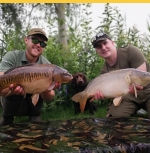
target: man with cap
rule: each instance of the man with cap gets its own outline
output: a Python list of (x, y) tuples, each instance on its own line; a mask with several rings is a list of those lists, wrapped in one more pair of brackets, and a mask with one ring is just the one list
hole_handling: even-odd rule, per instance
[[(92, 38), (92, 44), (96, 51), (99, 56), (102, 57), (105, 61), (101, 71), (101, 75), (102, 74), (115, 70), (123, 69), (128, 68), (135, 68), (139, 70), (146, 71), (150, 71), (150, 69), (149, 65), (140, 49), (134, 46), (129, 45), (123, 48), (116, 48), (114, 43), (108, 35), (109, 34), (103, 33), (105, 32), (101, 32), (96, 35), (96, 36)], [(135, 115), (135, 114), (140, 108), (144, 108), (146, 109), (148, 113), (148, 117), (150, 118), (150, 85), (147, 86), (143, 88), (143, 87), (136, 85), (138, 96), (136, 99), (134, 95), (134, 90), (133, 86), (129, 86), (129, 94), (125, 96), (123, 96), (121, 102), (119, 106), (115, 106), (112, 102), (108, 108), (107, 115), (107, 117), (116, 117), (114, 118), (121, 117), (127, 117)], [(105, 98), (101, 92), (97, 91), (94, 95), (91, 95), (96, 99), (103, 99)]]
[[(47, 89), (45, 92), (41, 93), (38, 101), (35, 107), (32, 103), (31, 98), (32, 94), (26, 94), (25, 99), (24, 96), (25, 92), (24, 91), (20, 86), (17, 86), (6, 98), (5, 96), (9, 93), (10, 89), (13, 89), (13, 84), (11, 84), (9, 88), (2, 90), (1, 95), (2, 113), (0, 121), (0, 125), (3, 125), (12, 124), (14, 120), (14, 116), (29, 116), (29, 121), (33, 122), (36, 121), (41, 121), (40, 115), (43, 104), (43, 100), (47, 101), (51, 100), (54, 96), (55, 94), (54, 90), (48, 91)], [(42, 29), (38, 28), (32, 28), (28, 33), (24, 40), (24, 41), (26, 45), (26, 50), (24, 51), (15, 51), (7, 52), (3, 58), (3, 59), (0, 66), (0, 75), (3, 75), (4, 72), (12, 68), (14, 68), (18, 66), (23, 66), (27, 64), (34, 63), (42, 64), (45, 63), (50, 63), (42, 54), (44, 50), (44, 49), (47, 45), (48, 38), (47, 38), (46, 34)]]

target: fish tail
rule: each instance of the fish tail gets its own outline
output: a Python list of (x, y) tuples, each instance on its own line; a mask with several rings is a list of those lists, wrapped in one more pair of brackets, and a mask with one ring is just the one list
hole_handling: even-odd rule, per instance
[(84, 90), (83, 92), (78, 93), (73, 96), (72, 99), (73, 101), (81, 103), (80, 104), (80, 109), (83, 114), (85, 107), (87, 99), (88, 99), (87, 96), (85, 96)]

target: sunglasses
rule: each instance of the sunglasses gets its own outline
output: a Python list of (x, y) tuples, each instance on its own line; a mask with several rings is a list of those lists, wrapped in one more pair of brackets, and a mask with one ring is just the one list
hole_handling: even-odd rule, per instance
[(40, 46), (43, 48), (45, 48), (47, 45), (45, 42), (41, 41), (34, 37), (28, 37), (28, 39), (31, 39), (33, 44), (37, 44), (40, 43)]

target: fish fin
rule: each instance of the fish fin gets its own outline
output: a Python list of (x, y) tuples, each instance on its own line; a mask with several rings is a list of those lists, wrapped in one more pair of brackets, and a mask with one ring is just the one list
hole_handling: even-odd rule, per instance
[(114, 106), (119, 106), (122, 100), (122, 96), (120, 97), (116, 97), (118, 98), (113, 99), (113, 102)]
[(10, 90), (5, 97), (6, 97), (14, 90)]
[(92, 102), (96, 99), (94, 97), (90, 99), (90, 102)]
[[(7, 97), (13, 90), (13, 89), (9, 91), (5, 97)], [(23, 98), (26, 98), (26, 93), (25, 93)]]
[(80, 104), (80, 109), (83, 114), (85, 107), (86, 103), (86, 99), (84, 99), (84, 100), (79, 102)]
[(135, 84), (133, 84), (135, 95), (136, 99), (137, 97), (137, 90), (135, 86)]
[(36, 94), (32, 95), (31, 99), (32, 97), (32, 102), (34, 106), (37, 104), (39, 98), (39, 94)]
[(26, 92), (24, 95), (24, 98), (26, 98)]
[(86, 96), (84, 91), (82, 92), (80, 92), (74, 95), (71, 99), (76, 102), (79, 102), (80, 104), (80, 109), (83, 114), (85, 107), (87, 99), (88, 99), (87, 96)]
[(49, 91), (53, 89), (55, 86), (56, 82), (54, 81), (53, 81), (48, 89)]

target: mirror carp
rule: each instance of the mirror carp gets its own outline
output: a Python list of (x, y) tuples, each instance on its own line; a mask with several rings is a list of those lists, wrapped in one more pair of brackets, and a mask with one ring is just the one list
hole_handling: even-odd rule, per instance
[[(72, 75), (66, 70), (56, 65), (52, 64), (28, 64), (24, 66), (18, 66), (20, 67), (13, 68), (5, 72), (4, 74), (0, 76), (0, 94), (2, 90), (8, 87), (9, 87), (10, 84), (14, 84), (14, 87), (19, 86), (21, 86), (24, 90), (25, 92), (29, 94), (33, 94), (32, 97), (32, 101), (35, 106), (39, 98), (39, 94), (44, 91), (48, 89), (48, 90), (52, 90), (54, 87), (56, 82), (62, 83), (66, 83), (72, 80)], [(10, 93), (6, 94), (9, 95), (9, 94)]]
[[(114, 98), (113, 102), (115, 106), (118, 106), (120, 103), (122, 99), (122, 96), (128, 94), (129, 92), (129, 86), (133, 85), (135, 94), (135, 97), (137, 97), (137, 93), (135, 85), (140, 85), (144, 87), (150, 83), (150, 73), (148, 72), (142, 71), (132, 68), (126, 68), (128, 69), (123, 69), (109, 72), (96, 77), (89, 83), (85, 90), (79, 93), (75, 94), (72, 98), (73, 101), (81, 103), (80, 104), (80, 108), (82, 113), (84, 112), (85, 104), (86, 104), (86, 100), (89, 98), (98, 91), (99, 91), (103, 94), (105, 98)], [(93, 100), (92, 98), (91, 102)]]

